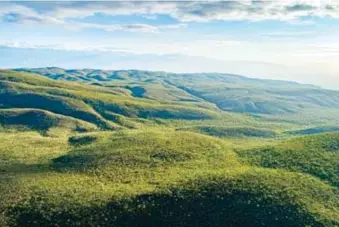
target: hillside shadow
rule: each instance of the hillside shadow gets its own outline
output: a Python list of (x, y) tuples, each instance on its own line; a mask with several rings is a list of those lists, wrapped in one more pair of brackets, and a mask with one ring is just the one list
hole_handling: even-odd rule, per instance
[(214, 187), (209, 184), (201, 188), (192, 190), (176, 189), (162, 193), (146, 194), (131, 198), (118, 201), (110, 201), (102, 205), (95, 205), (83, 207), (53, 207), (44, 197), (40, 195), (34, 198), (29, 201), (29, 206), (19, 205), (13, 206), (9, 212), (13, 226), (36, 226), (34, 223), (40, 226), (115, 226), (148, 227), (165, 226), (172, 227), (206, 226), (227, 227), (292, 226), (296, 227), (307, 226), (321, 226), (314, 218), (311, 214), (307, 214), (301, 207), (292, 201), (281, 201), (263, 195), (260, 191), (254, 192), (239, 189), (231, 190), (227, 193), (222, 191), (218, 186)]

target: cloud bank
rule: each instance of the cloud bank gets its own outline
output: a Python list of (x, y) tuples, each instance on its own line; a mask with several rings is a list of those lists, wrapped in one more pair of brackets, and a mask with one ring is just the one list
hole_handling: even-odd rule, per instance
[[(246, 20), (251, 21), (276, 20), (289, 22), (297, 24), (304, 22), (306, 23), (313, 18), (320, 17), (339, 18), (339, 2), (322, 0), (314, 1), (307, 0), (261, 1), (254, 1), (245, 0), (241, 1), (212, 1), (176, 2), (160, 1), (156, 2), (152, 1), (148, 2), (143, 1), (91, 2), (4, 2), (0, 2), (0, 21), (7, 23), (37, 23), (51, 25), (57, 25), (72, 29), (94, 28), (109, 31), (122, 30), (148, 32), (157, 32), (163, 30), (180, 28), (191, 22), (228, 21)], [(161, 26), (157, 26), (146, 24), (113, 24), (83, 23), (78, 21), (98, 14), (114, 16), (125, 15), (136, 15), (148, 18), (159, 15), (166, 15), (176, 20), (178, 24), (173, 24)]]

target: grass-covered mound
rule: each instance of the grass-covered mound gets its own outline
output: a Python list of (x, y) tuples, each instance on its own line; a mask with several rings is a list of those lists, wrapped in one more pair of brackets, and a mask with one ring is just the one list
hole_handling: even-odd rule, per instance
[(72, 131), (78, 131), (82, 132), (87, 131), (92, 131), (98, 128), (94, 125), (84, 121), (78, 120), (74, 118), (55, 114), (50, 112), (36, 109), (0, 109), (0, 124), (4, 127), (11, 127), (22, 129), (33, 129), (38, 131), (45, 132), (52, 128), (60, 128), (69, 129)]
[(105, 201), (93, 201), (89, 203), (78, 203), (69, 197), (65, 199), (59, 197), (57, 202), (45, 192), (36, 193), (28, 200), (16, 204), (7, 210), (9, 222), (12, 226), (33, 226), (37, 224), (45, 226), (186, 226), (329, 226), (338, 226), (339, 215), (338, 192), (329, 186), (316, 179), (300, 174), (286, 173), (282, 171), (276, 171), (257, 169), (250, 169), (244, 171), (238, 170), (215, 174), (204, 173), (206, 175), (173, 186), (163, 185), (161, 189), (152, 192)]
[(277, 135), (277, 133), (273, 131), (266, 129), (262, 129), (247, 127), (235, 127), (213, 126), (194, 126), (196, 127), (191, 127), (181, 128), (178, 130), (184, 130), (193, 131), (205, 134), (212, 136), (221, 137), (243, 137), (241, 136), (250, 137), (273, 137)]
[(286, 141), (277, 143), (276, 145), (262, 147), (246, 150), (238, 150), (238, 155), (247, 163), (269, 168), (280, 168), (294, 171), (307, 173), (329, 182), (335, 186), (339, 186), (339, 176), (338, 172), (339, 154), (339, 133), (332, 133), (330, 134), (324, 134), (300, 137)]
[[(171, 187), (159, 192), (139, 196), (134, 199), (131, 206), (138, 208), (132, 210), (129, 221), (123, 220), (117, 225), (150, 226), (308, 226), (335, 225), (339, 224), (338, 204), (338, 192), (327, 185), (317, 180), (300, 175), (278, 171), (269, 171), (258, 169), (249, 169), (244, 171), (237, 169), (230, 172), (214, 174), (206, 174), (202, 177), (198, 177), (186, 183)], [(317, 190), (321, 190), (328, 196), (326, 200), (318, 194)], [(306, 185), (306, 189), (292, 186), (300, 183)]]
[(0, 187), (3, 192), (0, 196), (0, 221), (10, 226), (231, 226), (337, 226), (339, 218), (338, 189), (317, 178), (307, 174), (253, 167), (240, 164), (232, 150), (225, 141), (196, 133), (149, 129), (145, 130), (125, 130), (118, 132), (94, 132), (68, 137), (52, 138), (29, 132), (13, 133), (2, 133), (3, 142), (0, 146), (0, 177)]
[(70, 138), (70, 143), (75, 146), (70, 152), (65, 155), (53, 160), (55, 166), (64, 169), (76, 169), (85, 170), (95, 168), (113, 167), (121, 166), (123, 169), (129, 166), (134, 167), (151, 167), (182, 164), (187, 163), (199, 162), (203, 163), (225, 158), (229, 154), (224, 149), (222, 141), (210, 137), (188, 132), (168, 132), (164, 133), (159, 131), (144, 130), (146, 131), (138, 130), (140, 131), (123, 131), (115, 133), (111, 133), (91, 134), (80, 136)]

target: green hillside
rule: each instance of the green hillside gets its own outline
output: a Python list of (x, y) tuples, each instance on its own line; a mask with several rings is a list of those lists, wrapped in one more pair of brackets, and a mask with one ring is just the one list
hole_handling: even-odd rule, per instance
[(299, 84), (294, 82), (258, 79), (254, 79), (236, 75), (215, 73), (178, 74), (162, 72), (155, 72), (132, 70), (119, 70), (121, 71), (88, 69), (78, 70), (66, 70), (61, 68), (51, 67), (50, 68), (22, 69), (15, 69), (18, 71), (36, 73), (57, 80), (76, 81), (104, 86), (109, 86), (114, 84), (114, 87), (126, 88), (130, 90), (134, 96), (157, 100), (196, 101), (204, 101), (215, 105), (222, 110), (241, 113), (260, 114), (285, 114), (305, 112), (310, 109), (328, 108), (331, 109), (339, 109), (339, 92), (322, 89), (316, 86)]
[[(154, 130), (130, 130), (119, 132), (92, 133), (70, 138), (68, 146), (66, 138), (54, 138), (42, 137), (32, 133), (17, 133), (15, 141), (12, 134), (2, 134), (1, 157), (6, 157), (6, 161), (1, 163), (2, 201), (4, 220), (12, 226), (33, 226), (37, 223), (44, 226), (160, 226), (164, 225), (183, 226), (197, 225), (202, 226), (232, 226), (265, 226), (269, 225), (280, 226), (334, 226), (339, 224), (338, 189), (316, 177), (298, 172), (253, 167), (241, 163), (226, 141), (189, 132), (165, 132)], [(26, 142), (27, 149), (17, 141)], [(14, 153), (7, 150), (9, 146), (15, 149)]]
[(47, 131), (52, 128), (67, 128), (73, 131), (77, 131), (81, 132), (97, 130), (96, 126), (87, 122), (75, 119), (71, 117), (67, 117), (42, 110), (32, 109), (0, 109), (0, 124), (4, 127), (14, 127), (21, 128), (19, 127), (41, 131)]
[(197, 126), (182, 128), (178, 130), (192, 131), (201, 133), (206, 134), (211, 136), (222, 137), (239, 137), (243, 136), (254, 137), (273, 137), (277, 135), (276, 131), (272, 131), (267, 129), (260, 129), (248, 127), (228, 127), (214, 126), (210, 126), (206, 125), (208, 126)]
[(248, 150), (239, 150), (238, 155), (248, 163), (268, 168), (277, 168), (286, 169), (292, 171), (307, 173), (312, 175), (339, 187), (339, 176), (338, 172), (339, 162), (339, 134), (335, 133), (331, 134), (323, 134), (304, 137), (300, 137), (286, 141), (280, 142), (273, 146), (268, 146), (256, 148)]
[(339, 127), (333, 126), (320, 126), (318, 127), (308, 128), (300, 130), (292, 131), (288, 132), (289, 134), (300, 135), (305, 135), (321, 133), (332, 132), (337, 132), (339, 131)]
[(206, 108), (202, 103), (201, 106), (194, 103), (185, 103), (164, 101), (160, 102), (147, 99), (134, 98), (127, 91), (123, 93), (121, 89), (117, 90), (75, 83), (68, 83), (55, 81), (30, 74), (17, 73), (10, 71), (1, 70), (0, 73), (0, 81), (1, 85), (0, 94), (0, 106), (3, 108), (30, 108), (46, 110), (59, 114), (76, 118), (96, 125), (104, 129), (111, 129), (119, 127), (114, 123), (109, 116), (112, 113), (134, 118), (152, 118), (187, 119), (212, 119), (218, 117), (219, 113), (215, 108), (211, 107)]
[[(257, 80), (231, 75), (189, 74), (185, 75), (136, 71), (70, 70), (55, 68), (29, 70), (42, 75), (0, 69), (0, 226), (146, 226), (259, 226), (339, 226), (339, 180), (338, 176), (339, 150), (339, 135), (336, 131), (338, 111), (333, 103), (337, 98), (337, 93), (290, 82)], [(220, 107), (219, 98), (224, 103), (232, 96), (239, 101), (253, 99), (257, 100), (259, 96), (271, 111), (252, 111), (248, 114), (240, 113), (235, 107), (229, 111)], [(328, 104), (333, 106), (312, 113), (307, 111), (315, 107), (319, 108)], [(240, 92), (233, 93), (235, 87), (242, 87)], [(311, 100), (305, 97), (320, 93)], [(292, 93), (284, 94), (288, 86)], [(269, 85), (270, 91), (263, 91)], [(258, 97), (251, 94), (258, 91)], [(273, 105), (264, 100), (272, 100)], [(243, 92), (244, 86), (249, 92)]]

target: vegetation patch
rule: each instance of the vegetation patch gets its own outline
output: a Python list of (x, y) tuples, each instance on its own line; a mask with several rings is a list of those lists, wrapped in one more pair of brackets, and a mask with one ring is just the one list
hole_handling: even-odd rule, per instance
[(68, 140), (71, 145), (85, 145), (90, 144), (96, 141), (97, 139), (98, 138), (94, 135), (84, 135), (80, 136), (73, 136), (68, 139), (70, 140)]
[(65, 155), (57, 158), (53, 160), (54, 166), (63, 169), (67, 169), (84, 170), (94, 168), (104, 168), (114, 166), (147, 166), (151, 167), (171, 163), (175, 164), (179, 162), (185, 162), (203, 158), (208, 159), (215, 156), (223, 157), (221, 142), (198, 134), (182, 132), (169, 132), (165, 134), (158, 132), (146, 131), (134, 132), (136, 133), (126, 132), (107, 134), (103, 137), (99, 135), (98, 137), (93, 136), (88, 136), (74, 137), (70, 138), (71, 144), (82, 145), (75, 148)]
[(241, 136), (256, 137), (272, 137), (277, 136), (277, 133), (273, 131), (262, 129), (251, 128), (235, 127), (230, 127), (210, 126), (197, 126), (195, 127), (181, 128), (178, 130), (185, 130), (194, 131), (202, 133), (213, 136), (222, 137), (237, 137)]
[(338, 132), (339, 131), (339, 127), (335, 126), (325, 126), (321, 127), (316, 127), (310, 128), (299, 130), (294, 131), (290, 131), (286, 132), (289, 134), (296, 135), (306, 135), (322, 133), (334, 132)]
[(237, 150), (238, 155), (247, 163), (269, 168), (280, 168), (298, 172), (303, 172), (317, 177), (330, 183), (335, 186), (339, 187), (339, 176), (338, 172), (339, 154), (339, 134), (336, 133), (330, 134), (307, 136), (276, 144), (275, 146), (260, 147), (247, 150)]
[[(47, 226), (146, 226), (272, 226), (334, 226), (338, 224), (338, 201), (334, 200), (336, 196), (331, 188), (311, 178), (305, 178), (300, 175), (275, 171), (266, 171), (257, 169), (225, 175), (221, 174), (214, 174), (196, 178), (185, 183), (172, 186), (150, 193), (98, 203), (96, 202), (86, 205), (64, 203), (58, 204), (49, 200), (43, 192), (37, 194), (24, 203), (19, 203), (9, 209), (7, 213), (13, 226), (30, 226), (38, 223)], [(329, 197), (323, 201), (324, 198), (317, 196), (316, 190), (320, 190)], [(306, 188), (297, 188), (291, 184), (298, 182), (304, 184)], [(286, 185), (286, 181), (291, 183)]]
[(62, 128), (66, 128), (75, 131), (83, 132), (86, 131), (91, 131), (96, 130), (96, 126), (87, 122), (75, 119), (75, 118), (54, 114), (50, 112), (36, 109), (0, 109), (0, 124), (6, 127), (24, 128), (28, 129), (32, 129), (43, 132), (47, 132), (49, 129), (58, 127)]

